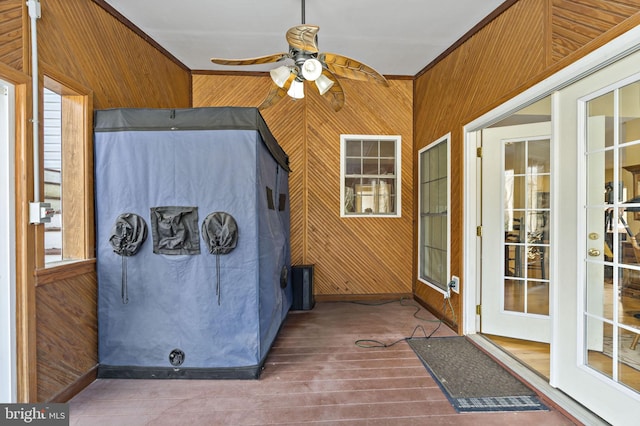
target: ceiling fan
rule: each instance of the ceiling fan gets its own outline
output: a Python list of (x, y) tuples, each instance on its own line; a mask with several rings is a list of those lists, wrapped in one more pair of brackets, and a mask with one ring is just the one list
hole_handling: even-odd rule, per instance
[(354, 59), (333, 53), (319, 52), (317, 41), (318, 26), (303, 24), (289, 28), (286, 34), (286, 39), (289, 45), (289, 51), (260, 57), (243, 59), (233, 59), (211, 58), (212, 63), (224, 65), (248, 65), (273, 63), (288, 59), (292, 60), (293, 64), (284, 65), (269, 71), (274, 84), (268, 95), (258, 108), (262, 110), (273, 105), (287, 94), (294, 99), (302, 99), (304, 95), (304, 81), (313, 81), (321, 94), (329, 101), (334, 111), (339, 111), (344, 104), (345, 95), (337, 77), (363, 81), (370, 81), (389, 86), (385, 77), (372, 68)]

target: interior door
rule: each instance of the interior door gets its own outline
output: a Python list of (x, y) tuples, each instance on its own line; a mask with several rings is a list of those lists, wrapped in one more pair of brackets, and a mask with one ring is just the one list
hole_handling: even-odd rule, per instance
[(551, 122), (544, 122), (483, 129), (482, 134), (482, 231), (481, 332), (484, 333), (542, 342), (550, 342), (550, 269), (551, 189)]

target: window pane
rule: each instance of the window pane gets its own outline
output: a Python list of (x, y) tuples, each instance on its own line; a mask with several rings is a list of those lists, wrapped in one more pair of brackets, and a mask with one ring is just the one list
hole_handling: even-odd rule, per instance
[[(638, 99), (640, 99), (640, 82), (635, 82), (620, 89), (619, 98), (619, 115), (625, 119), (620, 120), (620, 131), (621, 143), (636, 141), (640, 140), (640, 121), (638, 105)], [(639, 162), (637, 158), (633, 164), (637, 164)]]
[(57, 262), (63, 260), (62, 231), (62, 116), (61, 96), (45, 88), (44, 93), (43, 125), (44, 129), (44, 152), (43, 156), (44, 170), (44, 186), (45, 194), (44, 201), (50, 204), (55, 213), (50, 222), (45, 224), (45, 263)]
[(527, 312), (531, 314), (545, 315), (549, 315), (549, 286), (548, 282), (542, 282), (529, 280), (527, 284)]
[(365, 159), (362, 161), (363, 165), (363, 174), (368, 175), (375, 175), (379, 174), (378, 161), (377, 157), (376, 159)]
[(419, 225), (421, 229), (419, 234), (420, 238), (419, 268), (421, 280), (443, 290), (447, 290), (448, 276), (448, 246), (449, 242), (448, 227), (448, 163), (447, 152), (448, 140), (444, 139), (419, 153), (420, 175), (420, 197), (421, 201), (420, 210), (421, 219)]
[(346, 161), (346, 174), (351, 175), (358, 174), (362, 174), (362, 168), (361, 159), (359, 158), (347, 158)]
[(361, 141), (357, 141), (353, 140), (354, 141), (346, 141), (346, 156), (351, 157), (359, 157), (362, 155), (361, 148)]
[(363, 141), (363, 157), (378, 157), (378, 141)]
[(381, 140), (376, 137), (369, 139), (356, 139), (350, 140), (343, 136), (341, 139), (343, 144), (343, 152), (347, 155), (342, 159), (344, 166), (343, 186), (344, 198), (341, 211), (345, 215), (360, 215), (364, 214), (381, 215), (396, 214), (398, 210), (399, 195), (398, 178), (399, 173), (396, 155), (399, 139), (395, 140), (391, 139)]
[(524, 174), (526, 171), (526, 165), (525, 142), (507, 142), (505, 145), (505, 170), (510, 170), (516, 175), (520, 174)]
[(440, 169), (439, 156), (436, 148), (434, 148), (434, 151), (429, 153), (428, 176), (431, 181), (438, 179), (441, 175)]
[(380, 162), (380, 174), (383, 175), (394, 175), (395, 173), (395, 159), (381, 159)]
[(524, 285), (525, 281), (508, 279), (504, 279), (504, 309), (507, 311), (520, 312), (524, 312), (525, 304), (525, 292)]
[(528, 149), (529, 149), (528, 166), (535, 173), (550, 173), (550, 139), (543, 139), (545, 140), (530, 141)]
[(380, 141), (380, 157), (396, 158), (395, 157), (395, 141), (391, 140), (387, 141)]
[(587, 149), (590, 150), (613, 146), (613, 132), (609, 125), (613, 123), (614, 107), (614, 100), (613, 91), (587, 102), (588, 106)]

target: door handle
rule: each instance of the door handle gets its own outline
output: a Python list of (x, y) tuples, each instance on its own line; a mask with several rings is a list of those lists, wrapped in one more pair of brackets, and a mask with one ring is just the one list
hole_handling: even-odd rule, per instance
[(590, 248), (588, 251), (588, 255), (591, 256), (596, 257), (600, 256), (601, 252), (600, 250), (594, 248)]

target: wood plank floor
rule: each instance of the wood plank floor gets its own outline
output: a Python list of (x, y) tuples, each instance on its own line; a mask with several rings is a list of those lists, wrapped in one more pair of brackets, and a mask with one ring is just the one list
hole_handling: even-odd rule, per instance
[[(438, 386), (403, 339), (412, 335), (453, 336), (453, 332), (414, 302), (405, 300), (382, 304), (318, 303), (313, 310), (292, 312), (287, 319), (267, 359), (260, 380), (146, 380), (98, 379), (70, 401), (70, 425), (276, 425), (280, 424), (401, 425), (570, 425), (578, 423), (553, 407), (548, 411), (530, 412), (456, 413)], [(388, 344), (399, 342), (389, 347), (366, 348), (361, 346), (376, 346), (375, 341)]]

